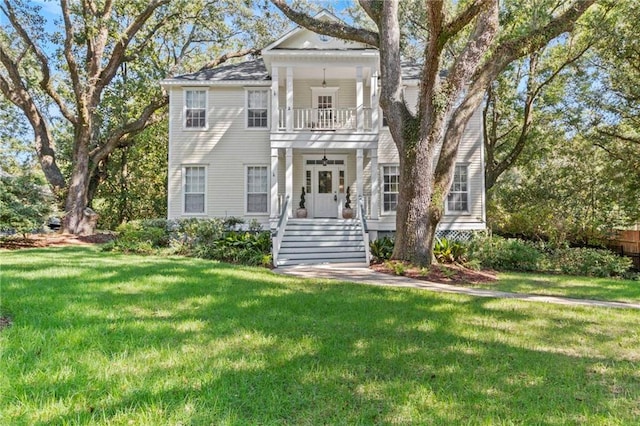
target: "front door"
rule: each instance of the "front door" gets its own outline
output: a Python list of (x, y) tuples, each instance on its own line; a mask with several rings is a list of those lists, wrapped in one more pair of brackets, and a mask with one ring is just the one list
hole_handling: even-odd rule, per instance
[(314, 187), (314, 216), (321, 218), (336, 218), (338, 215), (338, 209), (339, 203), (342, 199), (344, 194), (344, 166), (316, 166), (314, 169), (315, 178)]

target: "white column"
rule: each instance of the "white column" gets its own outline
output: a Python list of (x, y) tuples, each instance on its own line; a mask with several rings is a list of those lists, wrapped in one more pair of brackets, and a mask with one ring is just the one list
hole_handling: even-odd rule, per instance
[(356, 193), (357, 191), (356, 197), (354, 200), (356, 203), (353, 203), (357, 206), (357, 200), (363, 195), (364, 170), (363, 149), (357, 149), (357, 153), (356, 158), (357, 156), (356, 167)]
[(290, 66), (286, 68), (286, 127), (287, 131), (293, 131), (293, 115), (294, 117), (293, 104), (294, 100), (293, 95), (293, 68)]
[(373, 66), (371, 69), (370, 103), (371, 107), (371, 112), (372, 132), (378, 132), (379, 128), (378, 111), (379, 111), (378, 90), (378, 76), (377, 71)]
[(293, 197), (293, 156), (292, 154), (293, 148), (286, 148), (286, 196), (289, 196), (288, 216), (291, 217), (293, 216), (293, 206), (294, 202)]
[(356, 66), (356, 94), (357, 128), (357, 132), (362, 132), (364, 128), (364, 108), (363, 101), (364, 94), (363, 87), (363, 70), (362, 66)]
[(370, 152), (371, 181), (371, 191), (370, 214), (370, 218), (378, 220), (379, 216), (379, 208), (380, 186), (379, 175), (378, 160), (377, 149), (371, 149)]
[(272, 94), (271, 107), (271, 131), (274, 132), (278, 130), (279, 126), (279, 97), (278, 86), (279, 82), (278, 67), (273, 67), (272, 72), (272, 81), (271, 90)]
[(273, 219), (277, 219), (279, 215), (278, 204), (278, 149), (273, 149), (272, 147), (271, 152), (271, 194), (270, 192), (271, 200), (271, 208), (270, 217)]

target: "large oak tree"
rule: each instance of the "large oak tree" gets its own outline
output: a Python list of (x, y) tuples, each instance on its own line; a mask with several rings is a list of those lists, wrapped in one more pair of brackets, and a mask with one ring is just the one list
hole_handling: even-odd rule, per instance
[(59, 32), (46, 32), (46, 23), (38, 9), (29, 2), (4, 0), (0, 7), (0, 13), (8, 24), (0, 28), (0, 93), (22, 111), (33, 129), (35, 150), (46, 179), (66, 211), (62, 227), (67, 232), (79, 234), (93, 232), (89, 207), (97, 187), (105, 178), (105, 163), (114, 151), (138, 140), (137, 135), (149, 126), (165, 118), (168, 98), (160, 89), (157, 81), (173, 73), (192, 70), (195, 65), (215, 66), (233, 57), (239, 57), (255, 51), (254, 47), (277, 21), (262, 19), (257, 15), (264, 9), (253, 7), (252, 2), (233, 0), (94, 0), (60, 1)]
[[(319, 33), (372, 45), (379, 49), (381, 78), (380, 101), (400, 157), (400, 191), (396, 217), (396, 241), (392, 258), (424, 265), (430, 264), (436, 228), (444, 213), (444, 202), (452, 181), (457, 152), (465, 127), (472, 115), (481, 104), (488, 85), (513, 61), (538, 50), (557, 37), (573, 28), (575, 23), (596, 0), (541, 1), (548, 6), (543, 16), (529, 22), (523, 20), (506, 27), (501, 20), (501, 7), (498, 0), (475, 0), (452, 2), (441, 0), (414, 1), (425, 21), (420, 24), (427, 35), (421, 55), (422, 69), (417, 112), (413, 114), (405, 103), (400, 66), (402, 38), (398, 0), (359, 0), (359, 5), (374, 24), (373, 30), (353, 25), (319, 20), (291, 6), (284, 0), (271, 1), (295, 23)], [(446, 68), (446, 77), (442, 77), (442, 68)]]

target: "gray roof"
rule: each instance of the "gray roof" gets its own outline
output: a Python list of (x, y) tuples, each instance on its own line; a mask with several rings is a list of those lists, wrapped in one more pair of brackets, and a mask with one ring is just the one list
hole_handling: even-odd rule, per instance
[(259, 59), (233, 64), (220, 66), (215, 68), (202, 70), (197, 72), (174, 77), (173, 80), (194, 81), (243, 81), (247, 80), (256, 81), (270, 81), (271, 79), (267, 72), (263, 59)]
[[(268, 74), (266, 67), (262, 58), (233, 64), (220, 66), (215, 68), (202, 70), (194, 73), (177, 76), (171, 79), (188, 82), (209, 81), (270, 81), (271, 77)], [(414, 80), (419, 79), (422, 69), (422, 65), (414, 62), (403, 61), (401, 65), (402, 69), (402, 78), (408, 80)]]

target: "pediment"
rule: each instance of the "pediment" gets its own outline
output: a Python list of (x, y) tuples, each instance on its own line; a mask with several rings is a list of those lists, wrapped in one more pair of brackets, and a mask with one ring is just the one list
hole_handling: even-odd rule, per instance
[[(347, 41), (318, 34), (303, 27), (297, 27), (264, 49), (263, 53), (273, 50), (360, 50), (372, 47), (363, 43)], [(335, 16), (324, 9), (314, 17), (317, 19), (338, 22), (342, 22)]]

